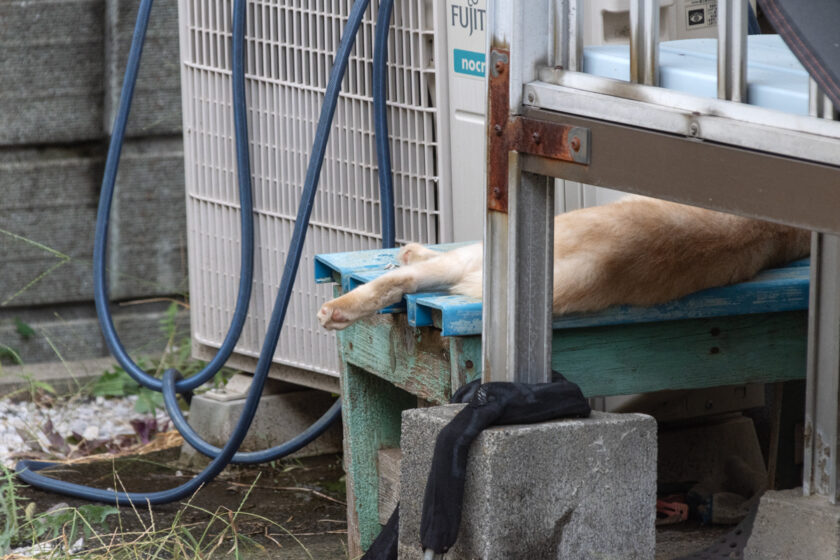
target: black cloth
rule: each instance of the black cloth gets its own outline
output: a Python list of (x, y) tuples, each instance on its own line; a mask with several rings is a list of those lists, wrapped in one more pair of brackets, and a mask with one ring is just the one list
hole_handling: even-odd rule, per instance
[(840, 108), (840, 0), (759, 0), (759, 5), (767, 18), (778, 33), (836, 107)]
[(399, 510), (399, 504), (398, 504), (385, 526), (372, 544), (363, 556), (361, 560), (397, 560), (398, 556)]

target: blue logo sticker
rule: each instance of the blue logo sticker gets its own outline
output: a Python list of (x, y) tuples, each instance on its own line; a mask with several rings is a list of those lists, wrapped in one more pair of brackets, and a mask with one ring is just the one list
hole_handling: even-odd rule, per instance
[(480, 77), (484, 77), (486, 72), (485, 54), (483, 53), (458, 49), (453, 49), (454, 69), (455, 72)]

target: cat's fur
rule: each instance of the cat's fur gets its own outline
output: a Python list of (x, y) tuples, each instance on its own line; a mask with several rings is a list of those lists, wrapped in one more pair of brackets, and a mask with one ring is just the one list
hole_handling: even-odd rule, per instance
[[(790, 227), (644, 197), (629, 197), (614, 203), (565, 213), (554, 217), (553, 313), (558, 315), (571, 312), (594, 311), (618, 304), (647, 305), (663, 303), (702, 289), (744, 281), (765, 268), (779, 265), (809, 255), (811, 233)], [(323, 305), (318, 314), (319, 322), (327, 329), (342, 329), (354, 322), (400, 300), (405, 293), (447, 289), (454, 293), (482, 297), (482, 245), (476, 244), (441, 253), (413, 243), (402, 248), (398, 257), (402, 266)]]

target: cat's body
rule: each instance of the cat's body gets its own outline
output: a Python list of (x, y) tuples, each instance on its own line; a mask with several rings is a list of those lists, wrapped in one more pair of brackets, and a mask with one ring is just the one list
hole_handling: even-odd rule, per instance
[[(810, 232), (789, 227), (644, 197), (628, 197), (612, 204), (573, 211), (555, 217), (554, 231), (553, 314), (599, 310), (617, 304), (650, 305), (666, 302), (699, 290), (747, 280), (761, 270), (807, 256), (810, 248)], [(328, 329), (342, 329), (357, 320), (396, 302), (406, 293), (448, 289), (454, 293), (482, 297), (482, 245), (476, 244), (441, 253), (410, 243), (399, 252), (400, 267), (325, 304), (318, 313), (320, 323)]]

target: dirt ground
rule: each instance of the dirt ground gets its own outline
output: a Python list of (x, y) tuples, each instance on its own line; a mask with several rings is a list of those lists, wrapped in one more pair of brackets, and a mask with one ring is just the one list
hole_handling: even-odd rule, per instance
[[(214, 481), (201, 489), (190, 499), (171, 504), (133, 510), (124, 506), (120, 511), (121, 533), (142, 532), (153, 524), (158, 530), (177, 524), (189, 528), (196, 539), (203, 535), (209, 549), (220, 543), (213, 554), (213, 558), (239, 557), (248, 560), (281, 558), (285, 560), (346, 558), (346, 518), (343, 474), (340, 455), (327, 455), (319, 457), (281, 461), (257, 468), (237, 467), (227, 469)], [(154, 454), (117, 460), (113, 465), (108, 461), (57, 468), (50, 476), (63, 480), (106, 488), (114, 485), (116, 473), (119, 482), (129, 491), (156, 491), (181, 485), (195, 473), (179, 470), (177, 462), (179, 450), (175, 448)], [(34, 503), (37, 512), (42, 512), (59, 503), (80, 506), (88, 502), (24, 487), (18, 494)], [(231, 519), (238, 535), (254, 540), (240, 549), (238, 557), (231, 549), (234, 542)], [(116, 516), (111, 516), (109, 523), (114, 529)]]
[[(340, 455), (327, 455), (319, 457), (282, 461), (258, 467), (230, 467), (219, 477), (194, 495), (185, 507), (186, 500), (171, 504), (137, 509), (121, 508), (120, 515), (123, 533), (141, 532), (153, 525), (159, 529), (178, 524), (189, 529), (197, 538), (202, 534), (208, 545), (205, 550), (215, 547), (212, 558), (308, 560), (342, 559), (347, 557), (345, 490)], [(181, 470), (177, 463), (179, 450), (175, 448), (163, 452), (117, 460), (113, 465), (108, 461), (58, 468), (50, 475), (63, 480), (106, 488), (114, 484), (116, 471), (119, 482), (129, 491), (154, 491), (173, 487), (183, 483), (195, 473)], [(705, 548), (728, 531), (730, 527), (702, 527), (693, 522), (657, 528), (657, 560), (671, 560)], [(35, 503), (37, 512), (43, 512), (60, 503), (82, 507), (86, 502), (30, 488), (22, 488), (18, 494)], [(240, 512), (233, 521), (238, 535), (253, 539), (253, 543), (240, 548), (238, 554), (232, 551), (234, 540), (230, 521), (235, 512)], [(115, 524), (113, 516), (109, 524), (113, 530)]]

